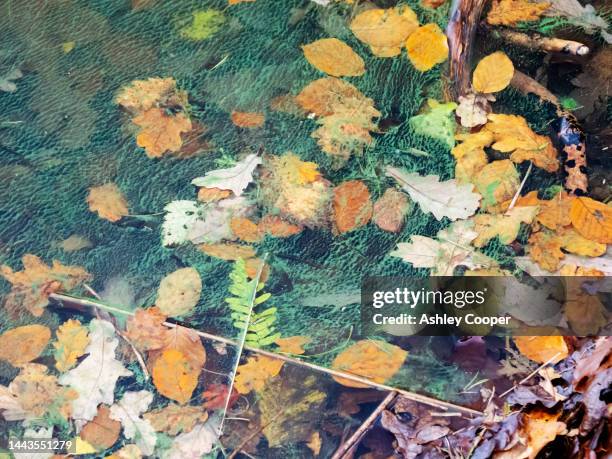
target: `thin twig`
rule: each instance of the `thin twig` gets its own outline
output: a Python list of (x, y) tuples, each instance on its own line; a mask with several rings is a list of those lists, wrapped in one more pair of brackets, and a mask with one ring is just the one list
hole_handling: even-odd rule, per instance
[[(320, 366), (288, 356), (245, 345), (243, 349), (246, 351), (261, 355), (306, 368), (338, 378), (349, 380), (369, 387), (387, 391), (394, 391), (408, 399), (430, 406), (438, 408), (444, 411), (454, 410), (462, 412), (465, 416), (482, 416), (483, 412), (466, 407), (419, 394), (394, 387), (372, 381), (361, 376)], [(81, 306), (98, 307), (123, 315), (134, 315), (133, 312), (106, 305), (87, 299), (78, 298), (63, 294), (53, 293), (48, 298), (62, 304), (65, 302)], [(237, 347), (239, 343), (231, 339), (193, 329), (189, 329), (202, 338), (218, 342)], [(172, 328), (182, 326), (175, 323), (165, 321), (162, 325)]]
[(351, 450), (360, 442), (363, 437), (371, 428), (379, 416), (395, 399), (398, 394), (396, 391), (390, 391), (387, 395), (376, 408), (360, 426), (346, 441), (341, 444), (334, 454), (331, 459), (341, 459), (349, 457)]
[(509, 212), (515, 205), (525, 184), (527, 179), (531, 172), (533, 165), (534, 164), (530, 161), (528, 169), (515, 194), (506, 212)]
[(519, 383), (506, 391), (498, 397), (502, 398), (508, 394), (513, 391), (518, 387), (526, 382), (530, 379), (542, 369), (554, 361), (560, 354), (558, 351), (556, 354), (552, 356), (552, 357), (542, 364), (531, 373), (520, 381)]

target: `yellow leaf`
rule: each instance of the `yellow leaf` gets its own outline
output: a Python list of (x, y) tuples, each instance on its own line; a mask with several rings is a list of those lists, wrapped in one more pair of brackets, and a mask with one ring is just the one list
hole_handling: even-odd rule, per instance
[(482, 201), (481, 206), (484, 211), (513, 197), (517, 190), (519, 185), (519, 178), (518, 173), (513, 163), (509, 160), (500, 160), (491, 162), (485, 166), (473, 177), (472, 182), (475, 186), (478, 193), (482, 195)]
[[(370, 339), (357, 342), (340, 353), (334, 360), (331, 366), (333, 369), (360, 376), (378, 383), (383, 383), (399, 371), (408, 353), (400, 347), (378, 340), (368, 340)], [(357, 382), (339, 377), (333, 377), (337, 382), (348, 387), (363, 388), (368, 386)]]
[(557, 235), (562, 241), (562, 248), (571, 253), (582, 256), (595, 257), (603, 255), (606, 251), (606, 244), (599, 243), (585, 238), (574, 230), (570, 228), (565, 228), (558, 231)]
[(155, 360), (152, 371), (153, 382), (158, 391), (164, 396), (176, 401), (181, 404), (187, 403), (191, 398), (193, 392), (197, 385), (199, 376), (201, 369), (193, 367), (182, 352), (174, 349), (169, 349), (162, 352), (162, 354)]
[(98, 213), (99, 217), (115, 223), (124, 216), (129, 214), (128, 204), (125, 198), (115, 183), (108, 183), (97, 187), (90, 188), (86, 201), (91, 211)]
[(254, 390), (258, 392), (262, 390), (269, 379), (279, 374), (284, 362), (281, 360), (260, 355), (253, 357), (249, 357), (246, 364), (238, 366), (237, 373), (235, 380), (235, 388), (241, 394), (245, 395)]
[(321, 437), (318, 431), (314, 431), (311, 435), (309, 440), (307, 444), (308, 448), (312, 451), (315, 457), (319, 455), (321, 449), (322, 443)]
[(484, 93), (492, 93), (500, 91), (504, 89), (509, 85), (514, 73), (514, 67), (512, 62), (504, 52), (497, 51), (481, 59), (477, 65), (473, 75), (472, 85), (477, 92)]
[(583, 236), (594, 241), (608, 244), (612, 243), (612, 208), (602, 203), (587, 197), (578, 197), (573, 201), (569, 215), (573, 226)]
[(56, 361), (55, 366), (59, 372), (64, 372), (73, 367), (76, 363), (78, 358), (83, 355), (86, 348), (89, 343), (88, 330), (77, 320), (70, 319), (60, 326), (56, 333), (57, 340), (52, 344), (55, 349), (54, 356)]
[(358, 14), (352, 21), (350, 25), (350, 29), (357, 38), (363, 42), (369, 45), (373, 54), (379, 57), (391, 57), (399, 55), (406, 40), (418, 27), (418, 20), (416, 14), (407, 5), (390, 9), (383, 9), (377, 8), (366, 10)]
[(532, 131), (523, 117), (515, 115), (491, 114), (488, 117), (489, 121), (485, 127), (486, 130), (493, 133), (495, 142), (491, 147), (503, 153), (511, 153), (510, 159), (516, 163), (520, 163), (524, 161), (530, 160), (537, 166), (549, 172), (554, 172), (558, 170), (559, 164), (556, 151), (548, 137), (539, 135)]
[(279, 347), (279, 352), (291, 354), (298, 355), (304, 354), (303, 346), (311, 342), (310, 338), (303, 336), (291, 336), (293, 337), (281, 338), (277, 339), (275, 342)]
[(563, 336), (518, 336), (513, 338), (516, 345), (521, 354), (533, 361), (541, 364), (550, 361), (553, 363), (557, 363), (565, 358), (569, 355), (569, 350)]
[(449, 50), (446, 36), (436, 23), (431, 23), (420, 27), (407, 38), (406, 45), (407, 52), (410, 60), (416, 69), (422, 72), (426, 71), (443, 62), (447, 59)]
[(4, 360), (16, 366), (24, 364), (38, 358), (49, 342), (51, 335), (50, 328), (37, 324), (18, 327), (7, 331), (0, 335), (0, 360)]
[(456, 158), (455, 177), (462, 183), (470, 183), (479, 171), (488, 164), (488, 158), (484, 148), (490, 146), (493, 142), (493, 134), (487, 130), (482, 130), (476, 133), (455, 135), (456, 140), (463, 141), (452, 149), (452, 155)]
[(209, 256), (225, 260), (236, 260), (240, 258), (246, 259), (254, 257), (256, 254), (255, 250), (251, 246), (232, 243), (220, 243), (216, 244), (202, 244), (198, 245), (198, 248)]
[(486, 19), (488, 24), (497, 25), (513, 26), (520, 22), (537, 20), (549, 8), (551, 4), (546, 2), (539, 3), (531, 2), (527, 0), (494, 0)]
[(498, 236), (501, 243), (508, 244), (512, 242), (517, 238), (521, 223), (531, 223), (535, 217), (538, 211), (538, 206), (532, 206), (530, 207), (515, 207), (505, 214), (494, 215), (484, 214), (476, 215), (473, 219), (475, 224), (474, 229), (478, 234), (477, 238), (473, 242), (474, 247), (482, 247), (495, 237)]
[(134, 117), (132, 122), (141, 128), (136, 138), (138, 146), (145, 148), (147, 156), (151, 158), (161, 157), (165, 152), (178, 152), (183, 144), (181, 135), (192, 130), (192, 125), (191, 121), (184, 113), (180, 112), (174, 115), (168, 114), (161, 108), (152, 108)]
[(309, 63), (319, 70), (323, 72), (336, 77), (345, 76), (362, 76), (365, 72), (365, 64), (362, 58), (353, 51), (352, 48), (342, 41), (335, 38), (328, 38), (318, 40), (302, 47), (305, 56)]

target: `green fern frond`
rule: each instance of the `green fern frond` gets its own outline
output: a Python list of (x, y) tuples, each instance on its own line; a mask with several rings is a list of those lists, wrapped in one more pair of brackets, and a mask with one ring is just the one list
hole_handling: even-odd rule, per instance
[(248, 346), (261, 347), (274, 343), (281, 335), (274, 327), (277, 320), (277, 308), (271, 307), (258, 311), (254, 310), (271, 297), (270, 293), (256, 294), (263, 290), (264, 283), (249, 279), (246, 270), (246, 262), (242, 259), (238, 259), (230, 275), (231, 284), (228, 291), (234, 296), (224, 299), (230, 308), (234, 327), (242, 331), (248, 326), (245, 341)]

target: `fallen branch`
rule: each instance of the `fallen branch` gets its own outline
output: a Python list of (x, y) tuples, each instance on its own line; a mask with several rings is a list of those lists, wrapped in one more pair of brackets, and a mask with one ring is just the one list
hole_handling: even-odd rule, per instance
[[(373, 388), (390, 392), (394, 391), (408, 399), (445, 411), (457, 411), (466, 416), (482, 416), (483, 412), (451, 403), (372, 381), (366, 378), (357, 375), (320, 366), (284, 355), (245, 345), (243, 350), (276, 359), (305, 368), (339, 378), (350, 380)], [(91, 300), (58, 293), (49, 294), (49, 299), (63, 306), (66, 305), (76, 307), (101, 308), (114, 313), (133, 316), (133, 312), (110, 306)], [(239, 343), (233, 340), (212, 334), (190, 329), (202, 338), (238, 347)], [(182, 325), (166, 321), (163, 325), (170, 328), (180, 327)]]
[(508, 29), (492, 29), (486, 27), (482, 29), (486, 31), (490, 30), (494, 33), (497, 34), (503, 39), (515, 45), (525, 47), (534, 50), (539, 50), (551, 53), (559, 53), (576, 56), (584, 56), (590, 53), (589, 47), (580, 42), (556, 38), (545, 37), (540, 35), (530, 35)]

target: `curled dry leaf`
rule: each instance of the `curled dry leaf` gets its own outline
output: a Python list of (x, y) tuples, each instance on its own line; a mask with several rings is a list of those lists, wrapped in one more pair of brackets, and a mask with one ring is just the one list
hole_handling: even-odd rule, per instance
[(350, 25), (350, 29), (357, 38), (363, 42), (369, 45), (373, 54), (379, 57), (391, 57), (399, 55), (406, 40), (418, 27), (418, 20), (416, 14), (408, 6), (405, 5), (394, 8), (386, 9), (375, 8), (366, 10), (358, 14), (352, 21)]
[(514, 74), (514, 67), (512, 62), (505, 53), (498, 51), (485, 57), (479, 61), (473, 74), (472, 83), (473, 88), (478, 92), (483, 93), (491, 93), (498, 92), (506, 88), (510, 83)]
[(372, 221), (380, 228), (385, 231), (397, 233), (402, 229), (405, 217), (410, 207), (410, 202), (405, 194), (393, 188), (388, 188), (380, 199), (374, 203)]
[(265, 116), (263, 113), (253, 112), (245, 112), (233, 111), (231, 114), (231, 119), (233, 124), (239, 127), (246, 128), (257, 128), (263, 126), (265, 122)]
[(588, 239), (598, 242), (608, 244), (612, 244), (612, 207), (587, 197), (577, 197), (572, 203), (569, 214), (572, 224), (581, 235)]
[(157, 432), (162, 432), (171, 436), (175, 436), (182, 432), (189, 432), (199, 423), (204, 423), (208, 418), (208, 414), (203, 406), (181, 406), (172, 403), (163, 408), (153, 410), (144, 414), (143, 418), (149, 422)]
[(56, 361), (55, 366), (58, 371), (64, 372), (73, 367), (76, 363), (78, 358), (84, 354), (85, 350), (89, 343), (88, 330), (77, 320), (70, 319), (62, 324), (58, 329), (56, 333), (57, 340), (52, 344), (55, 349), (54, 356)]
[(45, 326), (34, 324), (14, 328), (7, 331), (0, 335), (0, 360), (4, 360), (16, 366), (19, 366), (38, 358), (49, 342), (51, 335), (50, 329)]
[(114, 222), (129, 214), (127, 201), (117, 185), (113, 183), (109, 183), (96, 187), (89, 188), (89, 193), (86, 199), (90, 211), (98, 213), (99, 217)]
[(352, 50), (353, 49), (344, 42), (336, 38), (324, 38), (301, 47), (305, 56), (309, 63), (319, 70), (332, 76), (338, 77), (343, 76), (362, 76), (365, 72), (365, 64), (362, 58)]
[[(383, 383), (399, 371), (409, 353), (399, 347), (383, 341), (375, 340), (363, 340), (355, 343), (340, 353), (333, 361), (331, 367), (334, 369), (364, 377), (378, 383)], [(334, 376), (334, 380), (343, 385), (348, 387), (363, 388), (368, 386), (360, 383)]]
[(247, 363), (238, 366), (235, 382), (235, 388), (241, 394), (245, 395), (254, 390), (258, 392), (262, 390), (269, 379), (278, 375), (284, 363), (282, 360), (272, 358), (260, 355), (252, 357), (248, 357)]
[(550, 361), (553, 363), (558, 363), (569, 355), (569, 350), (567, 345), (563, 336), (519, 336), (512, 338), (521, 354), (533, 361), (541, 364)]
[(161, 282), (158, 290), (156, 304), (160, 311), (169, 316), (180, 316), (189, 313), (196, 306), (199, 301), (202, 289), (202, 285), (200, 275), (196, 269), (189, 267), (180, 269), (164, 277)]
[(168, 115), (163, 108), (153, 108), (144, 112), (133, 118), (132, 122), (141, 128), (136, 138), (138, 146), (143, 147), (148, 157), (155, 158), (163, 156), (166, 152), (170, 152), (174, 153), (179, 152), (183, 144), (182, 135), (192, 130), (192, 122), (185, 114), (180, 112), (174, 115)]
[(311, 339), (305, 336), (291, 336), (293, 337), (279, 338), (274, 343), (278, 345), (278, 350), (279, 352), (297, 355), (302, 355), (305, 351), (303, 348), (304, 345), (310, 343)]
[(356, 180), (345, 182), (334, 188), (334, 192), (333, 205), (335, 221), (335, 229), (340, 233), (349, 232), (367, 224), (372, 216), (372, 204), (369, 191), (366, 185), (363, 182)]
[(494, 0), (486, 19), (487, 23), (491, 25), (496, 25), (513, 26), (520, 22), (538, 20), (550, 6), (551, 4), (547, 2), (532, 2), (528, 0)]
[(82, 268), (77, 266), (65, 266), (54, 259), (52, 266), (46, 266), (38, 256), (27, 254), (22, 257), (23, 271), (15, 272), (7, 265), (1, 265), (0, 274), (13, 285), (10, 293), (6, 295), (4, 304), (9, 312), (20, 314), (23, 307), (38, 318), (42, 315), (45, 307), (48, 303), (48, 295), (60, 291), (70, 291), (82, 283), (91, 279), (91, 275)]
[(446, 36), (437, 24), (431, 23), (420, 27), (409, 36), (406, 42), (407, 53), (410, 60), (416, 69), (422, 72), (432, 69), (436, 65), (441, 63), (447, 60), (449, 50)]
[(97, 415), (83, 427), (79, 433), (79, 437), (91, 445), (97, 451), (99, 451), (110, 448), (115, 444), (118, 439), (121, 429), (121, 423), (110, 418), (110, 410), (108, 406), (101, 404), (98, 408)]

